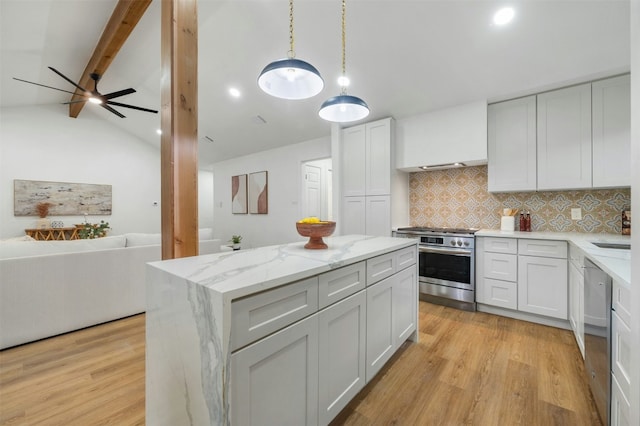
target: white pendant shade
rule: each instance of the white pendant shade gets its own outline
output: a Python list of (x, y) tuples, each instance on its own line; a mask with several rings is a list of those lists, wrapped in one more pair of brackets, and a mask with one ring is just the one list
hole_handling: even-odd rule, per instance
[(324, 82), (317, 69), (310, 64), (302, 60), (293, 58), (287, 58), (270, 63), (262, 71), (258, 79), (258, 85), (263, 91), (272, 96), (284, 99), (296, 100), (309, 98), (318, 94), (324, 87)]
[(319, 116), (323, 119), (329, 121), (342, 123), (356, 121), (364, 118), (368, 116), (370, 111), (367, 104), (361, 99), (354, 96), (343, 94), (329, 99), (323, 103), (319, 112)]

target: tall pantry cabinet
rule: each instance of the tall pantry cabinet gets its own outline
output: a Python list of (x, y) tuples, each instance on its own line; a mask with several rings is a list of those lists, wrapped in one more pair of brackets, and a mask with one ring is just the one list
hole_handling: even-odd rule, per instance
[[(398, 225), (406, 225), (407, 221), (406, 206), (408, 202), (408, 175), (393, 168), (394, 146), (393, 142), (394, 126), (392, 117), (347, 128), (341, 130), (341, 144), (342, 234), (359, 234), (379, 236), (391, 236), (392, 222), (398, 221)], [(401, 207), (399, 217), (392, 217), (392, 201), (396, 201), (396, 205)]]

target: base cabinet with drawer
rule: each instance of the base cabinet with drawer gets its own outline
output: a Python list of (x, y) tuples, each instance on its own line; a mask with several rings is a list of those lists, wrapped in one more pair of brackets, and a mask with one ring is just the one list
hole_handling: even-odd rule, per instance
[[(261, 330), (266, 336), (261, 338), (254, 333), (252, 342), (245, 346), (247, 333), (231, 331), (234, 339), (243, 341), (231, 347), (241, 347), (231, 355), (231, 400), (233, 425), (327, 425), (376, 374), (395, 352), (417, 329), (417, 286), (416, 247), (409, 247), (337, 269), (321, 275), (233, 302), (237, 312), (232, 309), (233, 318), (250, 318), (233, 324), (251, 330)], [(293, 324), (271, 334), (273, 328), (282, 327), (288, 316)], [(302, 320), (295, 319), (298, 312), (314, 311)], [(314, 282), (319, 295), (311, 296)]]
[(526, 313), (530, 313), (556, 319), (566, 320), (568, 311), (567, 280), (567, 243), (563, 241), (477, 236), (476, 241), (476, 278), (477, 288), (476, 295), (480, 311), (484, 305)]
[(634, 358), (632, 351), (632, 337), (630, 325), (630, 290), (613, 279), (612, 292), (611, 333), (611, 426), (630, 425), (630, 406), (632, 385), (631, 380), (631, 371)]

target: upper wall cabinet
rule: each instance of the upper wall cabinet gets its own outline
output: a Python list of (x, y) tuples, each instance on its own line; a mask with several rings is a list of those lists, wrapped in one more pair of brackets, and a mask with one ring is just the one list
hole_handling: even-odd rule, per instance
[(504, 102), (488, 105), (488, 188), (490, 192), (511, 191), (558, 190), (630, 186), (630, 78), (625, 75)]
[(594, 82), (592, 86), (592, 101), (593, 115), (592, 119), (593, 133), (593, 188), (629, 186), (631, 181), (630, 140), (630, 79), (629, 75), (622, 76)]
[(488, 188), (490, 192), (531, 190), (536, 190), (536, 96), (530, 96), (509, 101), (488, 105), (488, 154), (489, 158), (488, 171)]
[(396, 168), (407, 172), (416, 171), (423, 171), (422, 166), (436, 166), (457, 163), (464, 163), (468, 165), (487, 164), (487, 104), (484, 100), (397, 120), (396, 126)]
[(538, 190), (578, 189), (591, 188), (591, 84), (585, 84), (540, 94), (537, 98), (537, 152)]

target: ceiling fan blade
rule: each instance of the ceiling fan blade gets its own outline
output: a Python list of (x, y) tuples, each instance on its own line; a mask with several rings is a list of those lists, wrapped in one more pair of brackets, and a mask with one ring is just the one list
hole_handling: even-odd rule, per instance
[(122, 90), (103, 95), (103, 97), (107, 99), (111, 99), (122, 96), (134, 93), (136, 92), (136, 90), (132, 88)]
[(99, 105), (121, 118), (126, 118), (125, 116), (116, 110), (110, 107), (104, 103), (103, 103)]
[(111, 101), (107, 101), (107, 104), (119, 106), (147, 112), (155, 113), (159, 113), (157, 112), (159, 111), (146, 108), (125, 104), (120, 103)]
[(74, 94), (74, 92), (69, 91), (53, 87), (25, 80), (13, 77), (13, 79), (19, 81), (35, 85), (56, 90), (67, 93)]
[(81, 90), (85, 92), (89, 92), (89, 91), (83, 88), (65, 76), (54, 68), (49, 66), (48, 68), (76, 87)]
[(74, 104), (76, 103), (87, 102), (88, 100), (88, 99), (84, 99), (82, 100), (72, 101), (60, 103), (64, 105), (70, 104)]

